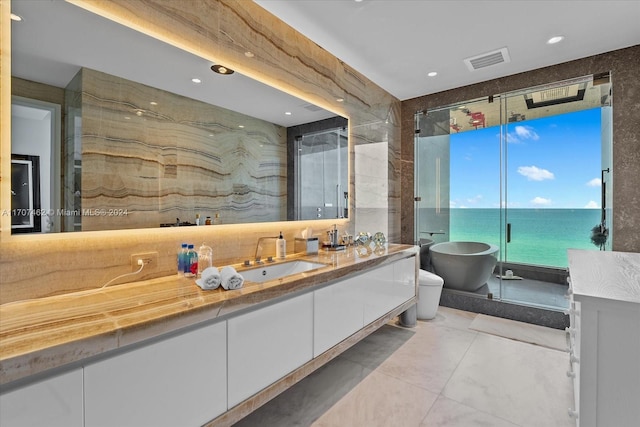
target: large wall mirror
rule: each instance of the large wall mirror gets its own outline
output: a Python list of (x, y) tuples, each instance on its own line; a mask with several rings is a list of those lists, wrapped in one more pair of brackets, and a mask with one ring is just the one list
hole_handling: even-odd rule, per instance
[[(20, 206), (12, 206), (12, 232), (45, 232), (132, 229), (179, 225), (247, 223), (326, 218), (342, 218), (348, 215), (348, 119), (239, 74), (216, 74), (212, 69), (213, 63), (63, 1), (12, 0), (12, 12), (23, 19), (12, 23), (12, 155), (17, 166), (28, 155), (39, 170), (17, 176), (39, 176), (39, 182), (12, 182), (13, 199), (23, 201)], [(328, 178), (318, 187), (321, 175)], [(314, 165), (313, 173), (303, 165)], [(40, 229), (30, 226), (39, 221)]]

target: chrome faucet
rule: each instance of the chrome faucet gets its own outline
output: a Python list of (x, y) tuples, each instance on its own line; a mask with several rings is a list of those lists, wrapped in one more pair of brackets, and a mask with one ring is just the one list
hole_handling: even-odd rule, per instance
[(258, 240), (255, 253), (255, 262), (256, 264), (260, 264), (264, 263), (261, 260), (262, 246), (261, 244), (263, 240), (272, 239), (279, 239), (279, 235), (274, 237), (260, 237)]

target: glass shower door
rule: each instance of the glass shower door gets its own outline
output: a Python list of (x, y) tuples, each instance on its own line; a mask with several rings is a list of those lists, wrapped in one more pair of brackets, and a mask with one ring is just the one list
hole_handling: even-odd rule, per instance
[[(601, 247), (593, 241), (600, 233), (609, 232), (610, 219), (606, 209), (610, 209), (611, 164), (611, 100), (609, 76), (586, 76), (507, 93), (501, 96), (503, 123), (501, 134), (504, 162), (503, 201), (504, 233), (502, 271), (512, 270), (517, 278), (521, 276), (523, 281), (503, 280), (501, 286), (502, 299), (523, 304), (557, 308), (566, 303), (562, 297), (565, 290), (553, 284), (564, 285), (561, 274), (567, 267), (567, 249), (606, 250), (607, 241)], [(558, 276), (557, 280), (550, 277), (548, 273)]]
[(348, 137), (346, 128), (340, 127), (313, 133), (304, 134), (296, 139), (296, 205), (297, 219), (346, 218), (348, 213)]
[[(449, 241), (464, 241), (488, 243), (498, 246), (501, 240), (501, 165), (499, 128), (500, 104), (491, 97), (416, 113), (415, 158), (415, 238), (417, 244), (431, 244)], [(479, 297), (500, 298), (499, 278), (492, 276), (487, 283), (475, 292)]]

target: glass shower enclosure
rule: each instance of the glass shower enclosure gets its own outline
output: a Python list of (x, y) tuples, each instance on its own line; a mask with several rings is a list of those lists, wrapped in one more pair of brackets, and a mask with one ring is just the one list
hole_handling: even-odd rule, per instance
[(613, 172), (611, 162), (612, 140), (612, 97), (609, 73), (604, 73), (557, 82), (417, 112), (415, 118), (415, 238), (417, 243), (430, 244), (451, 241), (483, 242), (500, 247), (495, 271), (483, 287), (474, 292), (475, 296), (561, 310), (567, 304), (564, 298), (568, 248), (610, 250)]

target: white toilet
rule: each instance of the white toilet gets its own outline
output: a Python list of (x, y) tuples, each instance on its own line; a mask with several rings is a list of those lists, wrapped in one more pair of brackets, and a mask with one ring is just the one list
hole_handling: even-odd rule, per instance
[(444, 281), (441, 277), (433, 273), (420, 269), (418, 278), (419, 282), (419, 291), (417, 307), (417, 318), (421, 320), (429, 320), (435, 318), (439, 303)]

